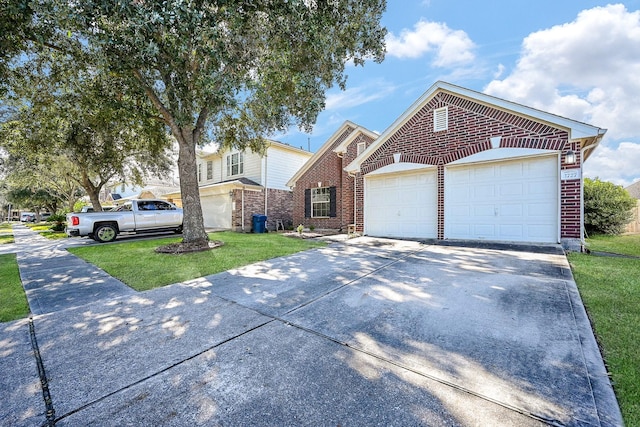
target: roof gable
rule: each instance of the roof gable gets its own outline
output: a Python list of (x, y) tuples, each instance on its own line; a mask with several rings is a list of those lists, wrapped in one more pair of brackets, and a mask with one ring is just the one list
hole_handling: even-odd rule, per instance
[(640, 199), (640, 181), (636, 181), (636, 182), (632, 184), (625, 188), (625, 190), (629, 193), (631, 197), (638, 199)]
[(360, 172), (360, 166), (370, 157), (387, 141), (391, 138), (404, 126), (409, 122), (430, 102), (441, 93), (450, 94), (474, 103), (518, 116), (540, 123), (566, 130), (570, 140), (587, 139), (592, 149), (599, 143), (606, 130), (529, 107), (440, 81), (432, 86), (418, 99), (393, 123), (357, 158), (344, 169), (348, 172)]
[[(328, 152), (333, 148), (333, 152), (338, 153), (336, 154), (344, 153), (349, 144), (360, 134), (364, 134), (373, 138), (377, 138), (377, 134), (350, 121), (345, 121), (326, 141), (320, 148), (305, 164), (304, 166), (297, 171), (291, 179), (287, 182), (287, 186), (292, 188), (295, 187), (297, 181), (319, 161)], [(348, 131), (348, 135), (336, 146), (336, 141)]]

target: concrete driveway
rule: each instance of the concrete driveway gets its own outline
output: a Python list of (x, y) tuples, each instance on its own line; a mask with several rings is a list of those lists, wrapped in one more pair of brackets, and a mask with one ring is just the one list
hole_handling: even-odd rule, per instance
[[(447, 426), (496, 425), (621, 425), (620, 413), (565, 257), (558, 247), (544, 248), (546, 253), (433, 245), (380, 239), (360, 238), (147, 292), (120, 296), (33, 317), (33, 325), (50, 394), (49, 417), (58, 426), (97, 425), (208, 425)], [(46, 413), (31, 347), (27, 320), (0, 325), (1, 398), (0, 421), (4, 425), (43, 425)]]

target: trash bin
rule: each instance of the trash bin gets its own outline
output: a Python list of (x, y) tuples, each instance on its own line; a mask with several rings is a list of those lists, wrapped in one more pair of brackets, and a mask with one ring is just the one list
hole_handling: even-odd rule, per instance
[(267, 216), (265, 215), (258, 214), (254, 214), (252, 218), (252, 224), (253, 232), (256, 233), (265, 233), (266, 231), (266, 224)]

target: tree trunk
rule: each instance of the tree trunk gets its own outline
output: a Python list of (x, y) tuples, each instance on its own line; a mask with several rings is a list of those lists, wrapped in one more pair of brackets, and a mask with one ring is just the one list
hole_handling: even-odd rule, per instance
[(99, 193), (102, 185), (96, 186), (92, 183), (88, 176), (83, 172), (82, 182), (83, 180), (83, 188), (87, 193), (89, 197), (94, 211), (97, 212), (102, 211), (102, 207), (99, 198)]
[(197, 172), (196, 149), (193, 133), (187, 129), (181, 128), (181, 135), (174, 135), (178, 141), (179, 147), (178, 166), (183, 212), (183, 242), (192, 244), (203, 245), (208, 245), (208, 237), (204, 225), (201, 203), (197, 178)]

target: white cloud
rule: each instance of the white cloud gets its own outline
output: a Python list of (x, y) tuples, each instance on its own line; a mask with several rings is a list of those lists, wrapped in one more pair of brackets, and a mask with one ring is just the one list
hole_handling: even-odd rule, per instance
[(611, 147), (602, 143), (585, 163), (584, 173), (585, 177), (593, 178), (597, 177), (604, 181), (609, 181), (619, 185), (628, 186), (640, 177), (640, 144), (629, 142), (622, 142), (616, 147)]
[(640, 82), (640, 11), (630, 12), (622, 5), (609, 5), (582, 11), (573, 22), (556, 26), (531, 34), (524, 40), (521, 56), (514, 71), (502, 80), (494, 80), (484, 89), (487, 93), (519, 102), (609, 129), (609, 136), (616, 139), (637, 136), (640, 132)]
[(485, 89), (487, 93), (608, 129), (606, 141), (626, 141), (613, 148), (603, 143), (585, 164), (585, 175), (624, 184), (640, 177), (640, 144), (629, 141), (640, 141), (640, 44), (640, 11), (629, 12), (623, 4), (598, 7), (580, 12), (574, 21), (530, 34), (523, 42), (521, 54), (514, 70), (502, 79), (494, 78)]
[(435, 52), (432, 64), (438, 67), (448, 67), (470, 63), (475, 59), (474, 49), (475, 45), (464, 31), (450, 29), (445, 23), (429, 22), (421, 19), (412, 30), (404, 29), (399, 36), (389, 33), (386, 40), (387, 55), (399, 58), (419, 58), (428, 53)]
[(336, 110), (352, 108), (374, 101), (387, 96), (395, 90), (395, 86), (387, 82), (379, 81), (375, 81), (362, 86), (350, 88), (343, 91), (334, 92), (327, 94), (325, 105), (325, 110)]

